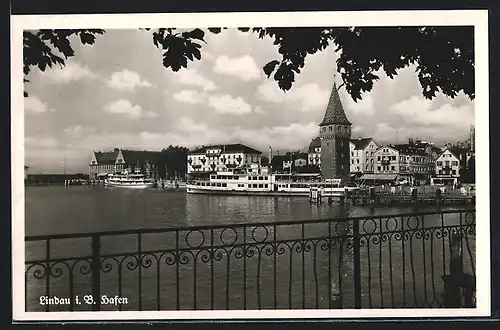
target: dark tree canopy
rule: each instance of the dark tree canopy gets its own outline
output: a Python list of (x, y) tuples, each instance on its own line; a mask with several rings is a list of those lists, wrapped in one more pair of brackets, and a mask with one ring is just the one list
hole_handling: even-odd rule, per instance
[[(297, 28), (238, 28), (241, 32), (254, 33), (261, 39), (270, 38), (277, 48), (281, 58), (271, 60), (262, 68), (265, 74), (275, 80), (281, 90), (286, 91), (291, 89), (296, 77), (304, 66), (307, 55), (323, 51), (332, 43), (336, 46), (335, 50), (340, 54), (336, 64), (346, 90), (355, 102), (361, 98), (363, 93), (371, 90), (375, 81), (379, 79), (377, 72), (382, 69), (391, 79), (397, 75), (397, 70), (415, 64), (424, 97), (431, 99), (439, 92), (453, 98), (461, 91), (471, 99), (475, 98), (474, 83), (474, 27), (464, 27), (368, 27), (334, 28), (313, 27)], [(79, 36), (81, 44), (93, 45), (97, 34), (103, 34), (104, 30), (40, 30), (33, 32), (24, 32), (24, 67), (25, 81), (31, 67), (36, 66), (42, 71), (54, 64), (64, 65), (64, 61), (75, 54), (68, 38), (72, 35)], [(206, 32), (198, 28), (187, 31), (170, 28), (142, 29), (151, 33), (153, 44), (163, 52), (163, 66), (176, 72), (187, 67), (189, 62), (200, 60)], [(207, 28), (210, 33), (220, 33), (226, 28)], [(53, 54), (56, 49), (61, 55)]]

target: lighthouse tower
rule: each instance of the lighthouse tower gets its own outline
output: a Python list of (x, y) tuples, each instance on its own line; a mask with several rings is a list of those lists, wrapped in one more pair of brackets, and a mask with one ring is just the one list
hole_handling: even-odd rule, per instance
[(320, 124), (321, 154), (321, 172), (323, 179), (340, 179), (348, 181), (350, 174), (350, 167), (349, 146), (351, 135), (351, 124), (347, 118), (341, 102), (335, 82), (333, 87), (323, 120)]

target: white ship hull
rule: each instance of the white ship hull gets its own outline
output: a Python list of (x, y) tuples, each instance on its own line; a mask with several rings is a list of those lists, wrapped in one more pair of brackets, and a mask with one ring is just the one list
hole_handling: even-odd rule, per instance
[(110, 187), (116, 187), (134, 189), (142, 189), (153, 188), (155, 184), (154, 182), (140, 183), (117, 183), (106, 181), (105, 180), (105, 184)]
[[(305, 197), (310, 197), (310, 188), (292, 188), (274, 191), (261, 189), (233, 189), (229, 189), (221, 187), (203, 187), (187, 184), (187, 193), (194, 194), (224, 195), (254, 196), (282, 196)], [(332, 188), (334, 189), (322, 190), (322, 196), (327, 197), (340, 197), (345, 195), (345, 188)]]

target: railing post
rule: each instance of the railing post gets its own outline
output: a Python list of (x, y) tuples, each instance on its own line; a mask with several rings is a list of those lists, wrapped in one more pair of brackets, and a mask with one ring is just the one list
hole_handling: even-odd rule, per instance
[(361, 308), (361, 277), (360, 256), (360, 248), (361, 250), (360, 241), (360, 235), (359, 231), (360, 219), (353, 219), (353, 253), (354, 291), (354, 308), (359, 309)]
[(418, 193), (417, 188), (413, 187), (411, 189), (411, 196), (412, 196), (411, 198), (413, 202), (417, 202), (418, 198)]
[(438, 209), (439, 209), (441, 202), (441, 189), (438, 188), (436, 191), (436, 205)]
[(92, 271), (92, 296), (94, 301), (92, 308), (93, 311), (100, 311), (100, 252), (100, 238), (99, 234), (92, 235), (92, 261), (91, 265)]
[(462, 240), (462, 235), (459, 233), (452, 233), (450, 237), (450, 274), (443, 277), (445, 287), (444, 298), (444, 305), (448, 308), (460, 308), (462, 304), (462, 297), (461, 288), (464, 277), (463, 268)]

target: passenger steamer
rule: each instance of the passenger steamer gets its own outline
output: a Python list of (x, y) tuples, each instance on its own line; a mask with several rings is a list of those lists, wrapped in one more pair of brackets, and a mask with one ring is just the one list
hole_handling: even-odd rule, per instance
[(270, 173), (269, 168), (254, 166), (245, 170), (223, 171), (211, 174), (209, 180), (190, 180), (187, 184), (187, 193), (196, 194), (242, 195), (288, 196), (309, 196), (312, 189), (320, 191), (322, 196), (343, 196), (346, 190), (351, 191), (360, 189), (354, 184), (343, 186), (340, 179), (322, 180), (319, 174), (282, 174)]
[(105, 181), (105, 185), (112, 187), (118, 187), (138, 189), (143, 189), (155, 187), (155, 183), (152, 179), (146, 178), (144, 174), (140, 173), (139, 168), (133, 173), (129, 170), (125, 170), (124, 172), (115, 174), (109, 174)]

